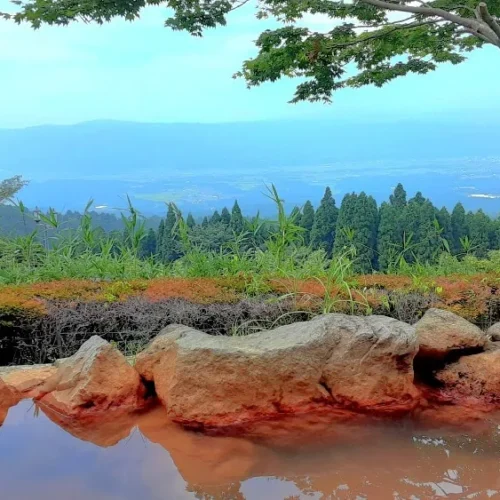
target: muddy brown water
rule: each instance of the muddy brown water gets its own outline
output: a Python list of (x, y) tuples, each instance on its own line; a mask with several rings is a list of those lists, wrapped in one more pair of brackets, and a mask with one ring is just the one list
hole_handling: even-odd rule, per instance
[(333, 424), (315, 416), (287, 421), (263, 424), (246, 437), (211, 437), (186, 431), (167, 421), (163, 408), (157, 408), (139, 417), (123, 419), (113, 418), (97, 426), (68, 421), (35, 408), (30, 400), (11, 408), (0, 430), (0, 499), (5, 500), (119, 500), (222, 499), (227, 500), (256, 499), (410, 499), (444, 498), (475, 499), (500, 498), (500, 418), (492, 416), (484, 425), (466, 429), (422, 429), (409, 422), (383, 424), (366, 421), (348, 425)]

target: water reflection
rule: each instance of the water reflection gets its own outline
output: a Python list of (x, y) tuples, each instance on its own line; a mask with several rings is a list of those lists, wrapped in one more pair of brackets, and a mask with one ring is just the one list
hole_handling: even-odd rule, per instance
[[(362, 421), (347, 426), (331, 425), (320, 418), (290, 420), (285, 423), (266, 423), (253, 429), (251, 439), (232, 437), (210, 437), (188, 432), (167, 421), (163, 410), (158, 408), (132, 420), (111, 415), (100, 425), (70, 421), (41, 408), (38, 417), (34, 419), (35, 409), (30, 401), (24, 401), (10, 410), (0, 433), (0, 479), (2, 500), (24, 500), (85, 499), (110, 500), (121, 499), (162, 500), (192, 498), (212, 500), (330, 498), (353, 499), (500, 498), (500, 421), (493, 421), (486, 432), (483, 427), (473, 434), (416, 429), (408, 423), (389, 426), (372, 424)], [(267, 439), (265, 434), (272, 431), (273, 439)]]

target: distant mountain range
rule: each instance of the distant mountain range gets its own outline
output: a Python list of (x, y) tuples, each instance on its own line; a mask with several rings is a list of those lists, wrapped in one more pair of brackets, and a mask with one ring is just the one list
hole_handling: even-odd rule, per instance
[[(62, 209), (81, 209), (87, 199), (93, 196), (98, 206), (112, 207), (122, 204), (124, 193), (129, 193), (141, 209), (151, 213), (164, 211), (164, 201), (173, 199), (186, 209), (199, 213), (230, 204), (237, 197), (247, 209), (270, 206), (261, 195), (266, 183), (275, 182), (290, 203), (303, 203), (305, 196), (317, 201), (328, 183), (339, 198), (349, 190), (366, 191), (384, 200), (397, 181), (412, 182), (407, 187), (409, 192), (421, 190), (438, 204), (450, 204), (464, 198), (474, 208), (483, 204), (490, 211), (500, 211), (500, 177), (500, 146), (497, 127), (475, 123), (413, 122), (359, 124), (304, 120), (221, 124), (151, 124), (107, 121), (89, 122), (71, 126), (45, 126), (22, 129), (0, 129), (0, 178), (19, 173), (32, 181), (22, 197), (27, 204)], [(442, 189), (437, 189), (436, 183), (443, 183)]]

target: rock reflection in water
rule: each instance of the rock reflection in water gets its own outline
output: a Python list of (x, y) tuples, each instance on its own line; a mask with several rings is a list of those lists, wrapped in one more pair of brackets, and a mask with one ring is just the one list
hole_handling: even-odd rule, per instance
[(113, 411), (109, 411), (102, 415), (96, 420), (95, 416), (85, 419), (75, 419), (62, 414), (43, 404), (37, 403), (36, 408), (40, 410), (50, 420), (68, 433), (82, 441), (86, 441), (94, 444), (100, 447), (108, 447), (113, 446), (129, 436), (136, 424), (136, 418), (130, 414)]
[(211, 500), (327, 498), (359, 499), (500, 498), (500, 439), (498, 422), (491, 421), (487, 431), (481, 426), (475, 434), (417, 429), (410, 423), (387, 425), (360, 420), (347, 425), (334, 424), (325, 416), (310, 416), (258, 424), (249, 429), (251, 437), (211, 437), (186, 431), (166, 420), (164, 409), (157, 408), (141, 416), (130, 417), (111, 415), (101, 423), (67, 421), (42, 409), (37, 419), (32, 419), (32, 403), (26, 401), (11, 409), (0, 432), (0, 479), (2, 500), (47, 500), (120, 499), (163, 500), (193, 498)]

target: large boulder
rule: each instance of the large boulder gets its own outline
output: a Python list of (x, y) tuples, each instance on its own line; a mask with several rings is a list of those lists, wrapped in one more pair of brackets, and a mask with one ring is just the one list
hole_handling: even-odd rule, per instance
[(496, 323), (487, 330), (487, 334), (491, 339), (494, 342), (499, 342), (500, 340), (500, 322), (499, 322), (497, 323)]
[(329, 313), (307, 322), (298, 323), (242, 337), (211, 336), (188, 327), (173, 325), (164, 330), (137, 358), (136, 368), (144, 379), (154, 383), (157, 394), (173, 420), (194, 427), (216, 427), (275, 416), (281, 414), (305, 412), (321, 408), (376, 413), (400, 414), (412, 410), (419, 401), (419, 393), (413, 383), (413, 360), (418, 348), (414, 328), (397, 320), (380, 316), (358, 317)]
[(425, 314), (415, 325), (419, 346), (419, 358), (445, 359), (448, 355), (453, 354), (470, 353), (471, 350), (482, 350), (488, 341), (488, 336), (480, 329), (459, 316), (447, 311), (439, 309), (431, 308)]
[(41, 389), (37, 399), (42, 406), (46, 406), (65, 415), (78, 416), (89, 412), (94, 413), (116, 409), (128, 411), (133, 411), (143, 404), (145, 389), (136, 370), (131, 366), (120, 351), (98, 336), (93, 336), (83, 344), (77, 353), (71, 357), (64, 360), (59, 366), (56, 373), (48, 379)]
[(457, 362), (447, 366), (436, 374), (437, 380), (443, 384), (442, 393), (454, 403), (475, 408), (492, 408), (500, 406), (500, 349), (492, 349), (486, 352), (460, 358)]

